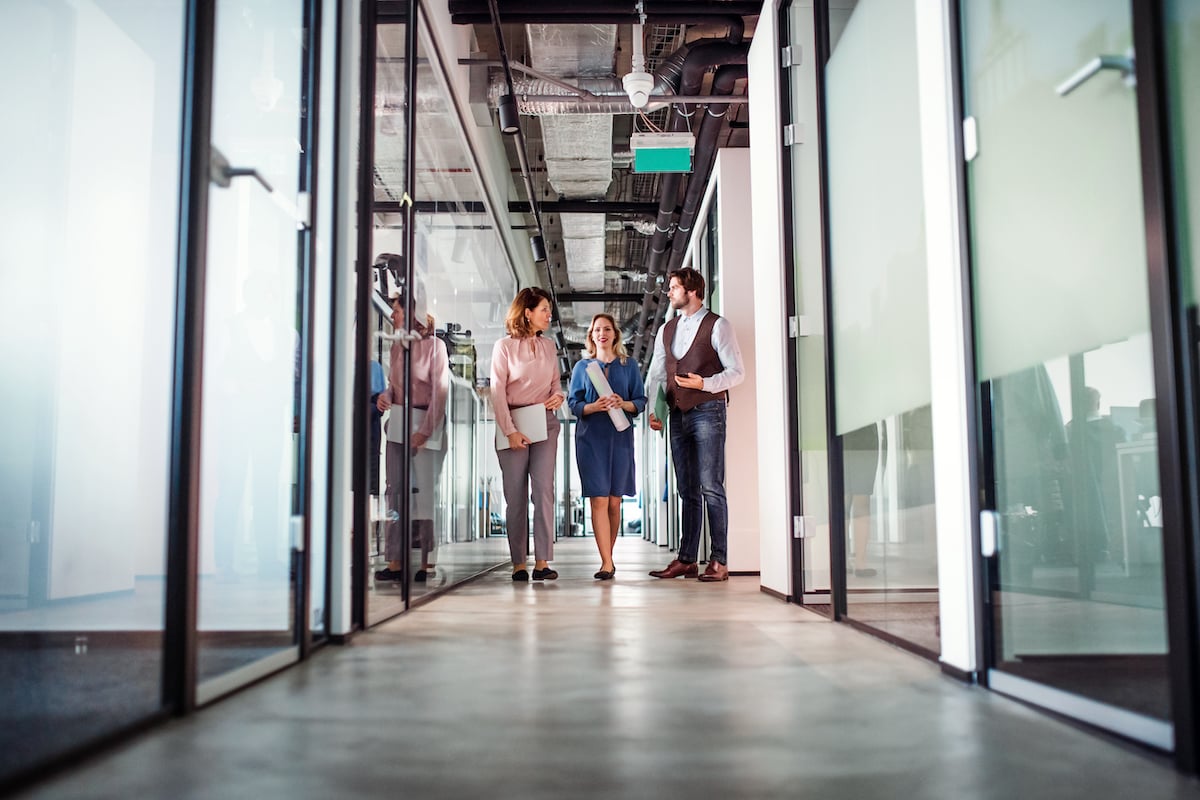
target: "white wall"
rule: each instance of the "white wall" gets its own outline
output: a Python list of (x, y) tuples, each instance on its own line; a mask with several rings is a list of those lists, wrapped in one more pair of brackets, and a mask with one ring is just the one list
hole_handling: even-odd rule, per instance
[(718, 222), (718, 263), (720, 271), (721, 312), (733, 325), (745, 366), (745, 381), (730, 392), (726, 436), (726, 487), (729, 510), (728, 568), (735, 572), (756, 572), (760, 570), (759, 480), (758, 435), (759, 406), (757, 402), (756, 321), (762, 312), (756, 310), (753, 270), (752, 209), (750, 201), (750, 150), (742, 148), (719, 150), (711, 179), (715, 181)]
[[(785, 223), (781, 201), (781, 129), (779, 113), (779, 41), (774, 3), (770, 0), (763, 7), (748, 58), (748, 89), (751, 102), (750, 145), (754, 158), (749, 160), (750, 194), (754, 213), (749, 225), (753, 246), (752, 316), (754, 356), (755, 412), (759, 421), (788, 419), (787, 364), (785, 346), (787, 340), (785, 267), (782, 236)], [(786, 427), (781, 424), (757, 425), (757, 501), (761, 586), (781, 594), (792, 595), (790, 559), (790, 469), (789, 446), (795, 445), (779, 432)]]
[(330, 155), (338, 160), (339, 186), (324, 189), (334, 191), (338, 201), (334, 213), (337, 219), (338, 239), (332, 244), (335, 253), (333, 288), (333, 372), (332, 423), (334, 443), (329, 458), (330, 525), (332, 533), (329, 556), (331, 567), (329, 630), (332, 635), (344, 635), (351, 630), (352, 501), (353, 397), (354, 353), (353, 340), (357, 230), (356, 217), (359, 93), (358, 65), (360, 56), (358, 3), (347, 3), (342, 6), (341, 39), (337, 56), (340, 72), (336, 78), (338, 95), (337, 117), (340, 149)]
[(916, 0), (916, 38), (927, 253), (930, 366), (934, 452), (940, 625), (943, 663), (967, 671), (976, 669), (976, 565), (971, 549), (974, 486), (971, 477), (967, 427), (972, 401), (967, 386), (963, 290), (954, 143), (957, 121), (952, 114), (953, 76), (950, 58), (950, 27), (945, 4)]

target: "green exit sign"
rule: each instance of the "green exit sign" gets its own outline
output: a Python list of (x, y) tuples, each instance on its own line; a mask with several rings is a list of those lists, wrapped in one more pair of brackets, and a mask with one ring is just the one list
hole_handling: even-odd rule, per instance
[(638, 173), (661, 173), (666, 172), (683, 173), (692, 172), (692, 159), (694, 148), (694, 136), (689, 133), (634, 133), (631, 137), (631, 149), (633, 153), (633, 172)]

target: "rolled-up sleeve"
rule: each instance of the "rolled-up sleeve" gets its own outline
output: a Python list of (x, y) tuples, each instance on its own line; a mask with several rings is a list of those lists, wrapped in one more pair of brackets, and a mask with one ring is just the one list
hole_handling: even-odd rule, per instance
[(739, 346), (731, 323), (725, 318), (721, 316), (713, 327), (711, 342), (723, 366), (723, 371), (703, 379), (703, 390), (710, 393), (719, 393), (731, 389), (744, 381), (745, 373)]

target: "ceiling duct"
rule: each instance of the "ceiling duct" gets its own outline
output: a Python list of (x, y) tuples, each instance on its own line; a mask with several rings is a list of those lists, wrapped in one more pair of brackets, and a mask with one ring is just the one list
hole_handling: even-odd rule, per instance
[[(571, 199), (603, 199), (612, 180), (612, 114), (610, 110), (602, 113), (543, 117), (542, 125), (548, 181), (559, 195)], [(555, 78), (614, 78), (614, 63), (617, 35), (616, 25), (565, 26), (549, 25), (528, 25), (527, 29), (532, 67)]]
[(600, 291), (604, 290), (606, 232), (604, 217), (588, 214), (559, 214), (564, 242), (564, 249), (572, 286), (577, 291)]
[[(548, 182), (561, 197), (574, 200), (603, 199), (612, 180), (613, 123), (612, 110), (600, 113), (541, 116), (540, 120)], [(562, 26), (537, 24), (527, 26), (531, 66), (540, 72), (555, 77), (585, 81), (597, 78), (615, 81), (614, 64), (618, 29), (614, 25)], [(564, 253), (571, 286), (579, 290), (600, 290), (604, 289), (605, 216), (595, 214), (560, 214)]]

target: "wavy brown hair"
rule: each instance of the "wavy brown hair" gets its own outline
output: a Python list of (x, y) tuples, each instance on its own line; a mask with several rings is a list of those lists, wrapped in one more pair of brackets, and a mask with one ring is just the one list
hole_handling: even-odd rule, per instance
[(613, 344), (613, 351), (624, 365), (628, 354), (624, 346), (622, 332), (613, 316), (607, 313), (599, 313), (594, 315), (589, 325), (586, 338), (586, 348), (589, 356), (595, 358), (597, 354), (596, 346), (592, 336), (597, 320), (604, 319), (610, 323), (615, 333), (615, 338)]
[(704, 302), (705, 281), (702, 275), (696, 270), (690, 267), (686, 267), (670, 272), (668, 276), (668, 284), (671, 278), (676, 278), (687, 292), (694, 292), (699, 299)]
[(525, 338), (535, 335), (525, 315), (526, 310), (535, 310), (543, 299), (550, 303), (553, 309), (553, 301), (548, 292), (538, 287), (528, 287), (519, 291), (512, 303), (506, 317), (505, 327), (508, 333), (515, 338)]

